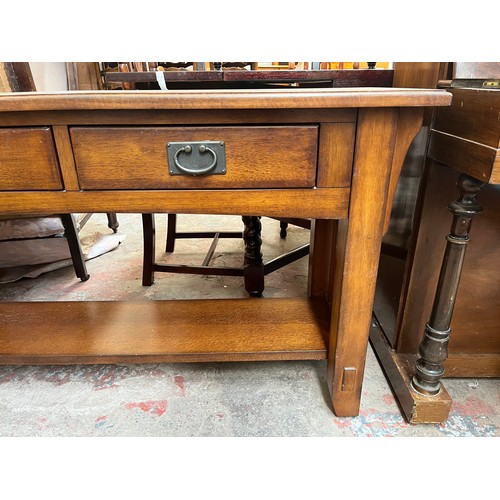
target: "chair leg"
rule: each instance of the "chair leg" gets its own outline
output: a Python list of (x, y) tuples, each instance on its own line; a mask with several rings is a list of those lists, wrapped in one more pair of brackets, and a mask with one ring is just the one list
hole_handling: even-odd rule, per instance
[(143, 233), (143, 243), (144, 247), (143, 252), (143, 273), (142, 286), (151, 286), (154, 282), (155, 249), (155, 231), (154, 214), (148, 213), (142, 213)]
[[(166, 252), (174, 252), (175, 239), (182, 238), (186, 239), (197, 238), (213, 238), (212, 244), (201, 266), (171, 265), (164, 265), (155, 263), (155, 227), (154, 214), (147, 213), (142, 214), (144, 251), (143, 256), (143, 286), (151, 286), (154, 282), (154, 272), (166, 272), (211, 275), (232, 276), (243, 276), (245, 289), (250, 296), (261, 296), (265, 288), (264, 276), (309, 254), (309, 245), (304, 245), (289, 252), (264, 264), (261, 249), (262, 244), (260, 216), (242, 216), (244, 226), (243, 237), (245, 248), (243, 264), (242, 268), (216, 267), (210, 267), (210, 262), (216, 247), (219, 238), (241, 238), (242, 234), (236, 231), (228, 232), (177, 232), (176, 224), (177, 220), (176, 214), (167, 214), (167, 225)], [(304, 221), (300, 219), (279, 219), (282, 230), (286, 231), (288, 224), (292, 224), (310, 228), (310, 221)]]
[(264, 289), (264, 272), (263, 257), (261, 251), (262, 240), (261, 237), (261, 226), (260, 217), (256, 216), (241, 216), (245, 227), (243, 235), (245, 244), (244, 265), (244, 276), (245, 288), (248, 293), (253, 296), (260, 296)]
[(60, 217), (65, 230), (65, 236), (67, 240), (76, 275), (82, 282), (87, 280), (91, 277), (88, 273), (82, 251), (73, 217), (71, 214), (61, 214)]
[(114, 233), (116, 233), (118, 229), (119, 225), (119, 222), (118, 224), (116, 213), (107, 213), (108, 225), (109, 228), (113, 230)]
[(280, 221), (280, 238), (284, 239), (287, 237), (287, 233), (288, 223), (286, 222)]
[(176, 220), (177, 222), (176, 214), (168, 214), (167, 219), (167, 225), (166, 248), (165, 252), (170, 253), (174, 251), (175, 242), (176, 238)]

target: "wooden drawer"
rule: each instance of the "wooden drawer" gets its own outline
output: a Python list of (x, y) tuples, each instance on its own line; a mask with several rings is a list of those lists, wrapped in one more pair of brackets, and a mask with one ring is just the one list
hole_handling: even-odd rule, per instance
[[(166, 189), (263, 188), (315, 187), (318, 129), (316, 125), (304, 126), (192, 127), (72, 127), (70, 131), (81, 189)], [(191, 176), (187, 175), (169, 175), (167, 160), (167, 143), (172, 142), (225, 141), (226, 173), (222, 175)]]
[(0, 128), (0, 191), (27, 190), (61, 190), (63, 187), (51, 129), (46, 127), (38, 128)]

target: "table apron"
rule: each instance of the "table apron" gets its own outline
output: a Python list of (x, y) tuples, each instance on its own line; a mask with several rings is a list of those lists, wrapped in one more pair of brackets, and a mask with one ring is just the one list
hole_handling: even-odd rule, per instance
[(323, 219), (342, 219), (347, 217), (350, 192), (350, 188), (321, 188), (315, 189), (220, 190), (200, 190), (188, 191), (184, 190), (104, 191), (26, 191), (0, 192), (0, 204), (3, 215), (49, 213), (90, 212), (145, 213), (175, 213), (237, 215), (242, 214)]

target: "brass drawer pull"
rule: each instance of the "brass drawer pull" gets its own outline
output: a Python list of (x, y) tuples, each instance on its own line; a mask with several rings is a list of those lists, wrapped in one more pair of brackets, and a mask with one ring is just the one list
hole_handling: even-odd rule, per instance
[[(204, 141), (187, 143), (172, 142), (167, 144), (167, 153), (170, 175), (189, 175), (196, 176), (210, 174), (226, 174), (225, 161), (225, 153), (224, 142), (220, 141)], [(207, 155), (211, 158), (211, 162), (207, 166)]]

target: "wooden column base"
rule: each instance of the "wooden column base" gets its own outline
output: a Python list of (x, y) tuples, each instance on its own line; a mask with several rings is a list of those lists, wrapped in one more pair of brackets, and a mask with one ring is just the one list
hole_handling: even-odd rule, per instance
[(452, 400), (442, 383), (439, 392), (436, 396), (425, 396), (418, 393), (411, 387), (411, 377), (413, 376), (418, 355), (406, 354), (397, 354), (390, 346), (383, 332), (378, 325), (376, 321), (372, 321), (370, 333), (370, 341), (381, 366), (391, 386), (401, 410), (408, 422), (412, 424), (433, 423), (442, 423), (447, 420), (450, 412)]

